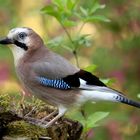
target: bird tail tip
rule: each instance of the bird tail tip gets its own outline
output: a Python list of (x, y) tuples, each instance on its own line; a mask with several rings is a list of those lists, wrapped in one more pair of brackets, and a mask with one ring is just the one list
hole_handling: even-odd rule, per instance
[(127, 98), (123, 96), (119, 95), (120, 97), (118, 100), (119, 102), (132, 106), (139, 108), (140, 108), (140, 102), (135, 101)]

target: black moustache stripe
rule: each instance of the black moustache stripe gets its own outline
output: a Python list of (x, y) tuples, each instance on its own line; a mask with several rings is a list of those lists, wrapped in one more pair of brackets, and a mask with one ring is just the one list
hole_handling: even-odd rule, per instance
[(15, 39), (14, 44), (17, 45), (19, 47), (24, 49), (25, 51), (28, 50), (28, 46), (27, 48), (26, 44), (20, 42), (16, 40)]

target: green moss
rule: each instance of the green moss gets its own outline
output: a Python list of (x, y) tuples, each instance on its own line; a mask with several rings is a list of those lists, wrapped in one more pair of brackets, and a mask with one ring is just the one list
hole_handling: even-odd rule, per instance
[(48, 132), (47, 133), (47, 129), (42, 128), (28, 123), (24, 121), (16, 121), (11, 123), (10, 123), (7, 128), (7, 135), (10, 136), (15, 137), (20, 136), (29, 137), (33, 139), (38, 139), (38, 137), (43, 136), (47, 136)]
[[(10, 110), (10, 100), (11, 100), (9, 95), (7, 94), (0, 94), (0, 107), (4, 108), (3, 109), (3, 111), (7, 111)], [(2, 113), (2, 110), (1, 111)]]
[[(16, 98), (15, 97), (15, 101), (12, 96), (7, 94), (0, 94), (0, 120), (4, 121), (2, 122), (1, 123), (3, 124), (5, 120), (6, 122), (5, 123), (7, 126), (6, 133), (5, 131), (6, 136), (17, 137), (28, 137), (34, 139), (38, 139), (38, 137), (44, 136), (48, 136), (47, 129), (41, 128), (41, 127), (30, 124), (28, 122), (22, 121), (14, 121), (14, 117), (15, 116), (11, 117), (12, 113), (8, 118), (7, 112), (14, 111), (17, 115), (18, 113), (23, 114), (24, 112), (24, 115), (30, 111), (35, 105), (41, 106), (41, 103), (36, 100), (35, 99), (31, 102), (24, 101), (24, 103), (21, 107), (20, 102), (21, 101)], [(34, 115), (35, 119), (37, 117), (35, 113)], [(4, 120), (2, 117), (1, 119), (1, 116), (7, 119)], [(4, 114), (6, 114), (6, 117), (4, 117)], [(13, 120), (10, 120), (11, 119)], [(12, 123), (9, 123), (10, 122)]]

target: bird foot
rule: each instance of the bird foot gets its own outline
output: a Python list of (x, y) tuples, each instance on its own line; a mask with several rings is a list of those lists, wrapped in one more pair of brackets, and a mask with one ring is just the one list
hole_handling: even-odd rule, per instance
[[(27, 116), (29, 115), (25, 115), (24, 119), (25, 117), (25, 121), (26, 120), (31, 123), (37, 125), (41, 127), (46, 128), (50, 127), (50, 126), (58, 121), (58, 119), (59, 119), (63, 116), (66, 111), (65, 107), (64, 109), (62, 108), (63, 109), (60, 113), (60, 110), (58, 114), (58, 110), (56, 110), (51, 113), (47, 116), (42, 119), (37, 119), (29, 117)], [(53, 118), (53, 119), (50, 118), (54, 117)], [(45, 121), (48, 120), (50, 121)]]
[[(31, 113), (35, 110), (33, 108), (29, 113), (24, 116), (24, 120), (29, 122), (30, 123), (41, 127), (46, 128), (50, 127), (52, 124), (56, 122), (56, 119), (55, 119), (50, 120), (50, 117), (51, 118), (59, 112), (56, 110), (51, 113), (43, 118), (42, 119), (38, 119), (31, 117), (30, 118)], [(48, 121), (49, 119), (50, 121)]]

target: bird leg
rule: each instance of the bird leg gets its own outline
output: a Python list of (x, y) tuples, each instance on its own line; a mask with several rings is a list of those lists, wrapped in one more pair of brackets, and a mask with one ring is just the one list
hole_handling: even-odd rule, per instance
[(67, 110), (68, 109), (63, 106), (59, 106), (58, 110), (59, 108), (59, 112), (57, 116), (56, 116), (44, 126), (42, 127), (48, 128), (49, 127), (54, 123), (60, 118), (64, 115)]

